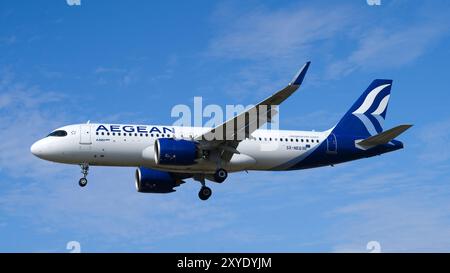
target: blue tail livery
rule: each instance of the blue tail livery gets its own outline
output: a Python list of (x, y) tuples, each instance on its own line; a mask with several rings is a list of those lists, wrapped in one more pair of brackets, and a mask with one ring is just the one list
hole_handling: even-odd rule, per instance
[(386, 80), (378, 79), (373, 81), (365, 91), (353, 105), (338, 123), (333, 130), (333, 133), (339, 135), (351, 135), (363, 137), (367, 137), (375, 135), (382, 132), (388, 106), (392, 84), (392, 80)]
[(413, 125), (400, 125), (388, 130), (384, 131), (384, 125), (393, 81), (386, 79), (377, 79), (374, 80), (334, 127), (328, 130), (324, 140), (320, 145), (315, 147), (298, 157), (278, 166), (274, 169), (281, 170), (287, 169), (291, 170), (302, 169), (331, 165), (390, 152), (403, 148), (403, 143), (394, 139)]

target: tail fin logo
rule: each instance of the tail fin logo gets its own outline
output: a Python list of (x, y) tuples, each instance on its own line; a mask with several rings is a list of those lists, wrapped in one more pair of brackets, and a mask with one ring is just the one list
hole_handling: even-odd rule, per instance
[[(392, 84), (385, 84), (377, 87), (370, 91), (359, 108), (355, 110), (352, 114), (358, 118), (363, 123), (367, 130), (370, 135), (375, 135), (381, 132), (382, 130), (385, 117), (385, 114), (390, 96), (390, 94), (386, 94), (382, 99), (377, 99), (378, 95), (386, 88)], [(371, 111), (370, 110), (375, 108), (375, 110)]]

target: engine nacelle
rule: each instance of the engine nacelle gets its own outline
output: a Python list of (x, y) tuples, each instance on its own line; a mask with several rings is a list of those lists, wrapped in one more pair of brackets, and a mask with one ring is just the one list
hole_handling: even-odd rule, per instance
[(136, 171), (135, 178), (136, 188), (138, 192), (149, 193), (168, 193), (176, 191), (173, 188), (178, 186), (185, 182), (180, 179), (173, 176), (167, 172), (140, 167)]
[(200, 154), (197, 143), (193, 141), (183, 140), (178, 140), (170, 138), (160, 138), (155, 141), (155, 145), (154, 149), (155, 153), (155, 160), (156, 164), (167, 165), (188, 165), (195, 164), (196, 159), (200, 158)]

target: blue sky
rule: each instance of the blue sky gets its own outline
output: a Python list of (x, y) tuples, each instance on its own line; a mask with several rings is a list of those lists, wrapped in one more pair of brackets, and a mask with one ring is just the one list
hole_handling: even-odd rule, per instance
[[(382, 0), (381, 6), (368, 6), (365, 1), (95, 1), (81, 0), (81, 6), (68, 6), (65, 1), (1, 1), (0, 9), (0, 252), (66, 252), (67, 241), (80, 241), (82, 251), (147, 252), (207, 251), (270, 252), (321, 252), (366, 251), (368, 241), (379, 241), (382, 251), (450, 251), (450, 245), (450, 122), (448, 80), (450, 53), (450, 3), (443, 1)], [(415, 127), (400, 137), (406, 149), (378, 157), (326, 168), (289, 172), (255, 172), (233, 174), (221, 185), (211, 184), (214, 194), (207, 202), (198, 201), (198, 182), (187, 183), (175, 193), (167, 195), (138, 194), (134, 187), (134, 168), (92, 167), (87, 188), (78, 187), (79, 167), (40, 161), (29, 153), (29, 146), (58, 126), (89, 121), (95, 122), (169, 124), (175, 121), (169, 114), (175, 104), (193, 104), (193, 96), (202, 96), (205, 104), (249, 104), (258, 102), (287, 83), (303, 63), (311, 59), (312, 64), (302, 89), (281, 106), (281, 129), (322, 130), (332, 127), (374, 78), (392, 78), (394, 82), (386, 126), (391, 127), (403, 123), (412, 123)]]

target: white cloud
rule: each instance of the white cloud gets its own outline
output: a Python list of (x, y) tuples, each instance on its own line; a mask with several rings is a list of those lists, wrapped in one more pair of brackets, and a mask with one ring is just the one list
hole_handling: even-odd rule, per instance
[(366, 245), (368, 241), (379, 241), (383, 252), (448, 252), (450, 248), (450, 220), (449, 216), (450, 203), (441, 201), (445, 196), (434, 197), (416, 192), (412, 194), (402, 194), (393, 197), (375, 198), (355, 203), (336, 209), (333, 216), (351, 220), (337, 221), (341, 224), (335, 227), (333, 239), (337, 243), (333, 251), (340, 252), (367, 252)]
[(94, 73), (98, 78), (97, 83), (101, 85), (106, 84), (110, 82), (116, 82), (122, 86), (127, 86), (136, 83), (140, 78), (140, 69), (136, 68), (128, 69), (113, 67), (98, 66), (94, 69)]
[(230, 59), (247, 59), (258, 60), (270, 58), (284, 59), (302, 55), (306, 56), (315, 43), (328, 39), (340, 31), (344, 26), (348, 24), (348, 10), (341, 7), (327, 9), (295, 7), (297, 8), (280, 9), (275, 11), (262, 9), (245, 14), (233, 21), (211, 41), (209, 52), (212, 56), (222, 57)]
[[(118, 251), (117, 245), (136, 246), (136, 250), (155, 248), (155, 244), (166, 239), (189, 234), (201, 234), (221, 227), (227, 224), (234, 216), (228, 210), (220, 208), (220, 204), (209, 203), (207, 207), (186, 189), (175, 194), (164, 195), (158, 194), (145, 194), (137, 193), (134, 188), (133, 168), (97, 168), (93, 167), (89, 176), (90, 184), (85, 188), (81, 188), (76, 184), (77, 179), (74, 172), (59, 178), (40, 179), (40, 184), (32, 183), (21, 188), (4, 194), (0, 200), (2, 210), (26, 220), (31, 223), (38, 229), (42, 229), (42, 233), (55, 233), (65, 230), (77, 235), (82, 243), (99, 244), (94, 249), (110, 249), (109, 244), (116, 245), (112, 250)], [(66, 168), (78, 168), (74, 166)]]
[(94, 73), (97, 74), (114, 73), (125, 73), (126, 71), (126, 69), (117, 68), (111, 67), (98, 66), (98, 67), (94, 69)]
[[(57, 169), (37, 159), (31, 154), (29, 149), (32, 143), (57, 126), (64, 118), (64, 112), (56, 116), (44, 109), (50, 105), (56, 109), (62, 109), (57, 104), (63, 100), (64, 96), (57, 92), (42, 92), (38, 86), (29, 86), (26, 84), (15, 81), (13, 73), (6, 71), (0, 81), (0, 138), (2, 141), (0, 143), (0, 172), (8, 175), (12, 177), (35, 176), (39, 176), (54, 172)], [(28, 172), (22, 172), (25, 165)]]
[[(333, 245), (333, 251), (340, 252), (368, 252), (365, 245), (370, 241), (379, 241), (383, 252), (448, 252), (450, 248), (450, 204), (448, 197), (450, 193), (450, 188), (447, 178), (449, 174), (448, 161), (438, 161), (442, 164), (430, 163), (424, 163), (422, 151), (422, 145), (407, 145), (406, 149), (390, 155), (383, 155), (384, 160), (379, 160), (379, 157), (353, 162), (334, 174), (331, 182), (326, 186), (332, 193), (345, 195), (345, 202), (339, 204), (327, 214), (333, 224), (328, 231), (329, 244)], [(418, 137), (411, 136), (408, 142), (422, 143), (420, 132)], [(398, 153), (407, 153), (404, 156)]]
[[(241, 11), (239, 7), (232, 7), (222, 4), (216, 10), (213, 14), (213, 22), (216, 26), (215, 34), (209, 42), (205, 57), (211, 60), (222, 60), (233, 62), (233, 69), (229, 74), (225, 74), (210, 88), (215, 90), (219, 87), (226, 94), (235, 100), (240, 101), (251, 95), (252, 101), (261, 99), (285, 86), (301, 66), (313, 56), (312, 52), (317, 52), (317, 44), (322, 42), (326, 44), (331, 37), (349, 24), (348, 15), (351, 11), (342, 5), (331, 9), (316, 8), (303, 5), (297, 5), (287, 8), (283, 8), (274, 10), (262, 7), (255, 8), (250, 11)], [(308, 84), (312, 78), (310, 74)]]
[[(381, 20), (379, 13), (369, 13), (367, 7), (356, 6), (332, 5), (325, 9), (321, 6), (307, 5), (300, 5), (279, 9), (256, 8), (248, 12), (239, 12), (238, 8), (215, 12), (218, 32), (209, 43), (208, 56), (230, 61), (251, 61), (252, 64), (242, 62), (240, 70), (234, 75), (235, 81), (234, 85), (226, 86), (225, 90), (231, 90), (235, 93), (246, 93), (250, 90), (255, 90), (251, 84), (252, 78), (266, 78), (268, 82), (279, 79), (280, 72), (299, 65), (304, 61), (312, 59), (313, 63), (324, 66), (322, 79), (333, 79), (345, 76), (356, 71), (389, 68), (397, 68), (410, 64), (428, 52), (439, 39), (448, 35), (449, 23), (446, 14), (440, 12), (431, 17), (421, 14), (421, 8), (426, 9), (427, 3), (423, 3), (411, 13), (412, 21), (407, 23), (399, 21), (391, 16), (392, 10), (402, 9), (401, 5), (410, 5), (409, 1), (396, 6), (388, 5), (382, 11), (387, 20)], [(259, 81), (260, 86), (267, 83)]]
[(450, 120), (443, 120), (428, 125), (422, 128), (418, 133), (418, 137), (422, 144), (422, 150), (418, 157), (419, 160), (427, 164), (433, 164), (444, 163), (450, 161), (450, 146), (447, 144), (450, 143), (450, 136), (448, 133), (450, 130)]
[(11, 36), (1, 37), (0, 38), (0, 45), (3, 44), (8, 46), (11, 45), (15, 44), (17, 41), (17, 37), (14, 35), (9, 35)]
[[(299, 116), (293, 117), (286, 117), (280, 118), (282, 125), (288, 125), (288, 127), (301, 128), (304, 130), (326, 130), (337, 124), (342, 115), (342, 114), (331, 113), (327, 111), (323, 110), (318, 110), (316, 111)], [(284, 114), (280, 111), (280, 115)], [(313, 125), (311, 121), (314, 121)]]
[(392, 68), (397, 68), (411, 63), (421, 56), (441, 37), (447, 34), (447, 27), (438, 22), (431, 21), (419, 24), (412, 24), (400, 29), (394, 29), (388, 26), (377, 26), (373, 28), (369, 27), (363, 30), (359, 37), (356, 40), (357, 45), (356, 49), (345, 58), (337, 61), (329, 65), (327, 73), (329, 78), (335, 78), (347, 75), (356, 70), (362, 69), (375, 68), (379, 69), (387, 67)]

